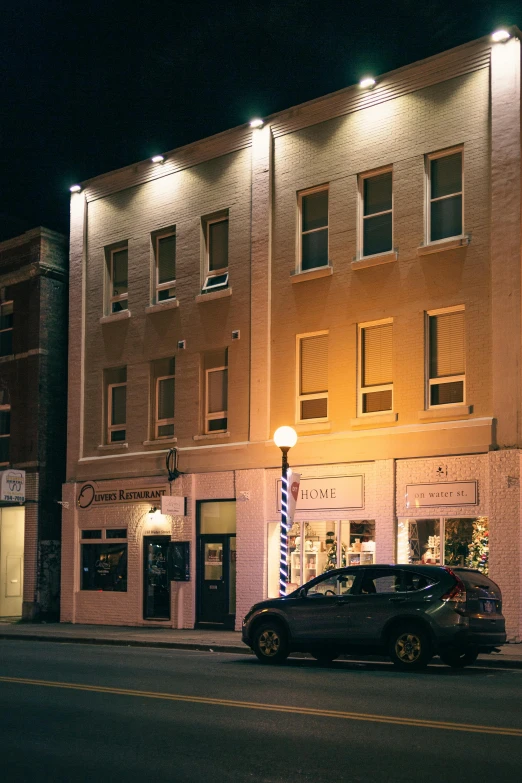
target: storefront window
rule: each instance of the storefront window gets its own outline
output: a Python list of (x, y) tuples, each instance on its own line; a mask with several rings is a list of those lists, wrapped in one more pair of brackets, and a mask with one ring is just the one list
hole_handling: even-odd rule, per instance
[(98, 543), (96, 544), (81, 544), (82, 571), (81, 582), (81, 590), (127, 592), (127, 544), (116, 544)]
[(476, 518), (404, 519), (398, 521), (397, 538), (397, 563), (440, 564), (466, 567), (477, 569), (487, 574), (489, 549), (488, 520), (485, 516)]

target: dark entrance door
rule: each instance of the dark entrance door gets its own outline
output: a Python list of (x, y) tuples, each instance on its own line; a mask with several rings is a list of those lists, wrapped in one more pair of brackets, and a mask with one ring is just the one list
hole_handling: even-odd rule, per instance
[(198, 624), (211, 624), (220, 625), (226, 628), (233, 628), (235, 619), (236, 553), (236, 535), (219, 535), (209, 534), (199, 536), (198, 561)]
[(166, 536), (145, 536), (144, 544), (144, 619), (170, 619), (170, 582), (168, 570), (168, 552), (170, 537)]

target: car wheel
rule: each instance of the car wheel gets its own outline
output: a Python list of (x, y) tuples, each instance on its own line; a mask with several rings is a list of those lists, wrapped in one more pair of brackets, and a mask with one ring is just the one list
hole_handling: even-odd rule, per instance
[(423, 668), (427, 666), (432, 657), (432, 647), (428, 635), (424, 630), (414, 626), (405, 625), (394, 630), (389, 637), (389, 655), (394, 665), (398, 668), (405, 670), (413, 670)]
[(316, 660), (321, 664), (326, 664), (330, 663), (338, 658), (340, 654), (338, 650), (326, 648), (321, 650), (311, 650), (310, 653), (315, 660)]
[(468, 665), (472, 665), (478, 657), (479, 651), (475, 649), (461, 650), (455, 649), (451, 649), (440, 652), (439, 656), (443, 663), (453, 668), (462, 668)]
[(268, 664), (278, 664), (283, 662), (288, 656), (288, 645), (287, 634), (279, 623), (275, 622), (265, 622), (255, 630), (252, 648), (256, 656), (260, 662)]

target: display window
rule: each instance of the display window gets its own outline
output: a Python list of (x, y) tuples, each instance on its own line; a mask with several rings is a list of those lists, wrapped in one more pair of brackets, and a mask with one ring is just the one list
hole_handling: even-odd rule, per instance
[[(123, 542), (127, 539), (127, 528), (117, 528), (102, 530), (81, 530), (81, 578), (80, 582), (81, 590), (127, 592), (127, 576), (128, 544)], [(114, 540), (120, 538), (120, 543), (107, 543), (106, 539)]]
[(488, 573), (489, 542), (488, 519), (483, 517), (463, 518), (399, 519), (397, 530), (397, 563), (428, 564), (462, 566), (479, 570), (485, 574)]
[[(375, 563), (375, 521), (371, 520), (354, 521), (342, 520), (319, 520), (317, 521), (296, 521), (290, 529), (288, 539), (288, 556), (289, 576), (288, 593), (319, 575), (335, 568), (354, 565)], [(273, 522), (268, 524), (268, 597), (277, 597), (279, 593), (280, 531), (280, 523)]]

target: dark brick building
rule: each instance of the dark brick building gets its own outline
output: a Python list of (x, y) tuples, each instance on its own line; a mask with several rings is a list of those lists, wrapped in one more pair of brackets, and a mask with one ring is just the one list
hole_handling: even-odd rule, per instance
[(66, 413), (67, 301), (68, 279), (67, 241), (65, 236), (44, 228), (37, 228), (0, 244), (0, 471), (15, 468), (26, 471), (26, 501), (24, 507), (0, 502), (0, 616), (20, 616), (29, 619), (57, 615), (59, 601), (59, 571), (61, 520), (60, 496), (65, 464)]

